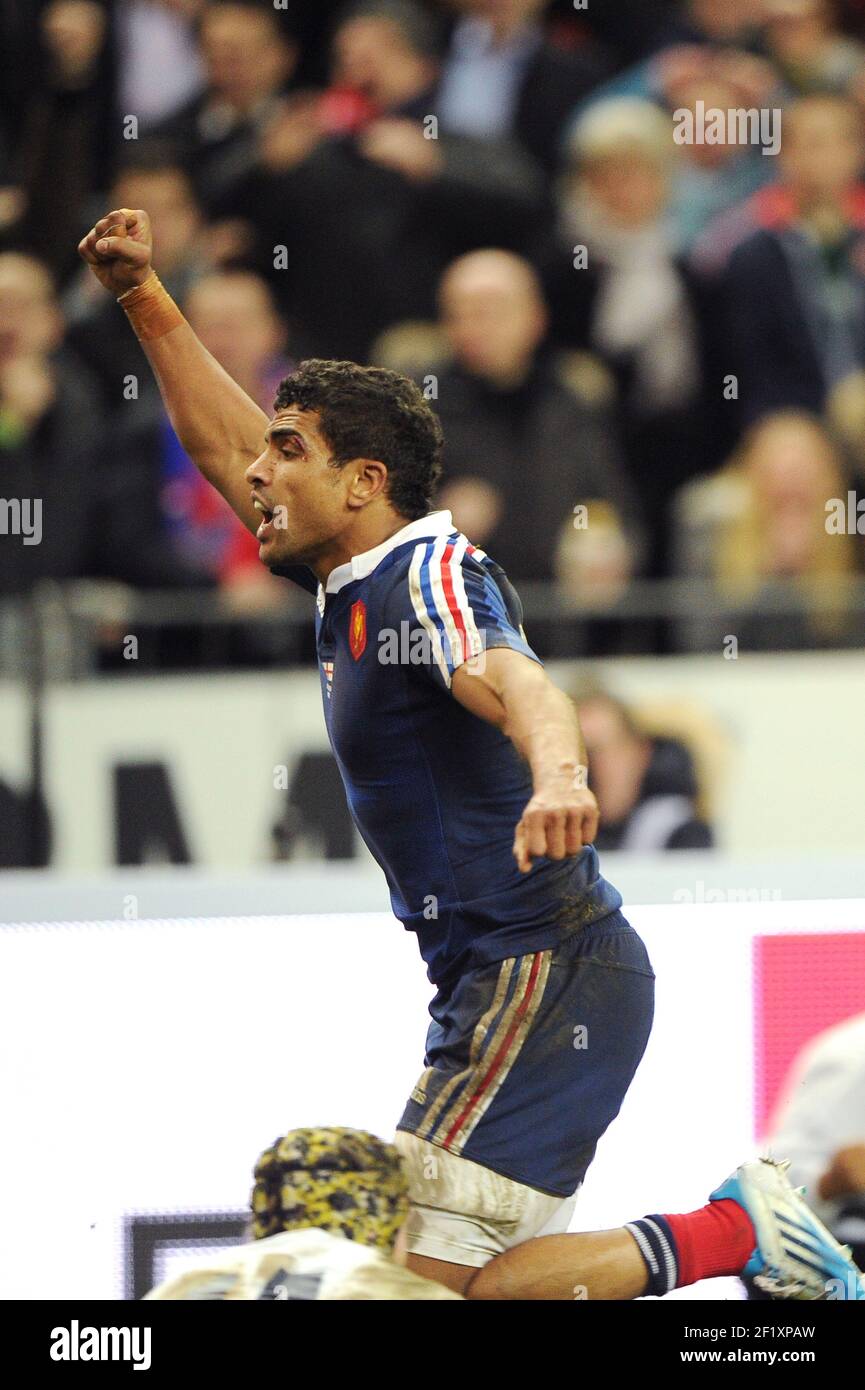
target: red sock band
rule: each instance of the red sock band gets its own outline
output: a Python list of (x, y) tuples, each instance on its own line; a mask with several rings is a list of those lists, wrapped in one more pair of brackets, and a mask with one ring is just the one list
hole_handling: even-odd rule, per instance
[(705, 1278), (739, 1274), (747, 1263), (757, 1244), (755, 1229), (746, 1211), (733, 1199), (714, 1201), (692, 1213), (672, 1215), (663, 1214), (675, 1241), (678, 1264), (678, 1288)]

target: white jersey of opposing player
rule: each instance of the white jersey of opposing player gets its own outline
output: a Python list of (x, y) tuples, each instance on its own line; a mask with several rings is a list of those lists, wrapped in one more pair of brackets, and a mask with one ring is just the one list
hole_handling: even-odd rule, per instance
[(317, 1229), (304, 1229), (225, 1249), (153, 1289), (145, 1298), (165, 1300), (271, 1300), (294, 1301), (329, 1300), (420, 1300), (461, 1299), (460, 1295), (397, 1265), (380, 1251)]
[(844, 1147), (865, 1141), (865, 1012), (840, 1022), (811, 1040), (797, 1056), (785, 1080), (773, 1130), (764, 1147), (791, 1161), (790, 1180), (806, 1187), (808, 1203), (841, 1240), (863, 1240), (860, 1218), (857, 1229), (838, 1231), (835, 1224), (845, 1202), (841, 1200), (821, 1201), (818, 1190), (820, 1177), (827, 1170), (835, 1153)]

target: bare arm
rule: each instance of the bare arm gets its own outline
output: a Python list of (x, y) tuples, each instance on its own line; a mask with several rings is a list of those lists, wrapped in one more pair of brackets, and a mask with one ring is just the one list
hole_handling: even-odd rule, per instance
[(574, 704), (554, 686), (540, 666), (522, 653), (506, 648), (494, 648), (460, 666), (453, 676), (452, 693), (467, 709), (501, 728), (529, 764), (535, 790), (515, 831), (514, 854), (521, 871), (528, 872), (533, 858), (542, 856), (558, 860), (578, 854), (583, 846), (593, 841), (598, 827), (597, 802), (587, 786), (586, 755)]
[(834, 1154), (829, 1167), (819, 1180), (818, 1194), (825, 1201), (847, 1197), (856, 1194), (865, 1194), (865, 1142), (846, 1146)]
[[(223, 495), (246, 526), (254, 533), (261, 521), (252, 505), (244, 471), (264, 449), (263, 433), (269, 421), (265, 413), (224, 370), (203, 345), (181, 315), (178, 322), (164, 334), (141, 341), (150, 362), (172, 424), (184, 448), (204, 476)], [(142, 284), (154, 274), (151, 261), (152, 237), (148, 215), (142, 210), (119, 209), (100, 219), (79, 245), (79, 252), (103, 285), (118, 296)]]

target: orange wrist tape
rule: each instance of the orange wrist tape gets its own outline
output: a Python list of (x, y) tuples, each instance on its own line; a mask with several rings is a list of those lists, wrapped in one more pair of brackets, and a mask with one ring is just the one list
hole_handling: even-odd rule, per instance
[(144, 282), (121, 295), (117, 301), (124, 310), (139, 340), (143, 342), (162, 336), (184, 322), (184, 316), (153, 271)]

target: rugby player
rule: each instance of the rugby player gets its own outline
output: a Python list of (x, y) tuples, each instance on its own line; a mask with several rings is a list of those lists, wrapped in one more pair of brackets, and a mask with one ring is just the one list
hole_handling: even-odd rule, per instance
[[(459, 1299), (463, 1296), (406, 1268), (409, 1192), (404, 1166), (396, 1149), (368, 1132), (336, 1127), (294, 1129), (265, 1149), (256, 1163), (249, 1242), (209, 1253), (144, 1296), (156, 1300), (279, 1300), (286, 1301), (381, 1300), (390, 1301)], [(649, 1278), (651, 1260), (663, 1269), (668, 1257), (663, 1239), (665, 1219), (682, 1248), (681, 1276), (687, 1277), (698, 1264), (687, 1265), (687, 1246), (704, 1245), (722, 1207), (729, 1263), (733, 1258), (732, 1232), (741, 1224), (739, 1259), (743, 1269), (754, 1237), (746, 1231), (738, 1203), (724, 1199), (695, 1216), (648, 1219), (619, 1232), (606, 1232), (592, 1245), (593, 1237), (564, 1237), (560, 1248), (569, 1252), (565, 1266), (571, 1269), (575, 1240), (581, 1240), (588, 1284), (575, 1287), (573, 1297), (603, 1296), (607, 1288), (623, 1291), (629, 1267), (633, 1264), (632, 1292), (661, 1291), (661, 1281)], [(695, 1239), (695, 1217), (704, 1229)], [(770, 1186), (775, 1186), (775, 1175), (766, 1169)], [(771, 1221), (762, 1232), (771, 1241)]]
[(339, 1127), (298, 1128), (275, 1140), (257, 1159), (251, 1202), (250, 1242), (209, 1252), (180, 1274), (170, 1277), (144, 1296), (150, 1300), (357, 1301), (459, 1300), (460, 1295), (406, 1269), (402, 1237), (409, 1204), (406, 1178), (397, 1150), (369, 1132)]
[(270, 420), (206, 351), (153, 271), (151, 226), (145, 210), (119, 209), (100, 219), (78, 247), (100, 282), (118, 297), (151, 362), (174, 428), (189, 456), (258, 538), (262, 563), (316, 595), (318, 652), (325, 721), (355, 823), (388, 880), (394, 913), (417, 937), (435, 992), (424, 1068), (399, 1121), (396, 1143), (405, 1165), (412, 1202), (405, 1235), (409, 1269), (474, 1298), (569, 1298), (584, 1287), (590, 1297), (629, 1298), (716, 1273), (761, 1272), (779, 1288), (819, 1288), (848, 1260), (772, 1163), (746, 1164), (700, 1213), (652, 1218), (615, 1232), (565, 1236), (576, 1196), (600, 1138), (618, 1112), (646, 1046), (652, 1022), (654, 977), (644, 945), (622, 914), (620, 894), (600, 876), (594, 847), (598, 807), (586, 784), (585, 754), (573, 705), (549, 680), (523, 634), (519, 600), (499, 565), (454, 529), (449, 512), (430, 510), (442, 443), (438, 420), (414, 383), (395, 373), (345, 362), (307, 361), (281, 383)]

